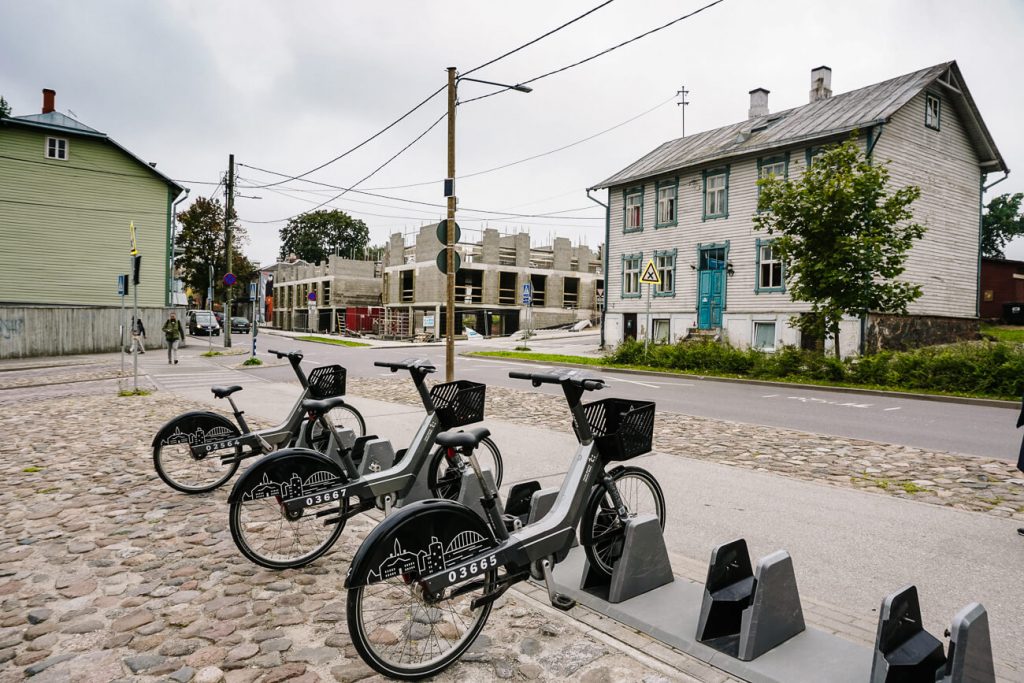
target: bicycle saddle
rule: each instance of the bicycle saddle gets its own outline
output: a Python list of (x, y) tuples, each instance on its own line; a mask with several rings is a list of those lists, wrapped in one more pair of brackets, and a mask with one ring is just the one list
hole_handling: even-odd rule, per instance
[(215, 386), (211, 387), (211, 392), (218, 398), (224, 398), (242, 389), (242, 387), (238, 385), (233, 385), (231, 386)]
[(324, 414), (328, 412), (332, 409), (345, 404), (345, 397), (340, 396), (338, 397), (333, 397), (321, 400), (309, 399), (303, 399), (301, 406), (303, 411), (316, 414)]
[(437, 435), (435, 441), (438, 445), (449, 448), (462, 447), (474, 448), (478, 446), (481, 440), (491, 435), (488, 428), (484, 427), (477, 427), (463, 431), (448, 431)]

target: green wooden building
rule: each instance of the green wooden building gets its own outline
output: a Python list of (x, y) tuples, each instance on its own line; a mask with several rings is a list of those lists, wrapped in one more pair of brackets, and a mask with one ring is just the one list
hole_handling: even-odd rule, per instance
[(117, 275), (130, 272), (130, 223), (134, 224), (138, 251), (142, 256), (138, 300), (152, 345), (160, 345), (159, 325), (171, 305), (172, 214), (175, 201), (185, 189), (106, 135), (54, 109), (54, 91), (44, 90), (42, 114), (0, 118), (0, 357), (73, 353), (117, 349), (122, 300), (117, 291)]

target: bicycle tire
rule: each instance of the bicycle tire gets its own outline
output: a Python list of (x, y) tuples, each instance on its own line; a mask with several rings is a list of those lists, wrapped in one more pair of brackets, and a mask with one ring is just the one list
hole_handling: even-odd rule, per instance
[[(346, 404), (334, 408), (328, 413), (332, 424), (337, 428), (352, 429), (357, 437), (366, 435), (366, 425), (365, 420), (359, 411), (353, 406)], [(305, 427), (306, 431), (305, 438), (310, 448), (319, 452), (326, 453), (329, 446), (329, 438), (318, 420), (307, 421)]]
[[(497, 571), (495, 567), (449, 587), (449, 591), (478, 582), (475, 588), (462, 595), (429, 604), (423, 600), (421, 592), (415, 590), (417, 572), (411, 575), (399, 573), (388, 578), (367, 583), (364, 576), (347, 593), (346, 615), (350, 636), (357, 653), (371, 668), (388, 677), (406, 680), (417, 680), (436, 675), (455, 663), (477, 638), (487, 622), (493, 605), (492, 601), (471, 610), (472, 601), (497, 589)], [(433, 512), (433, 528), (446, 530), (445, 539), (458, 538), (462, 533), (471, 532), (483, 526), (481, 521), (468, 525), (462, 515), (446, 511)], [(421, 518), (408, 520), (391, 529), (381, 543), (388, 548), (409, 546), (395, 540), (404, 537), (403, 526), (420, 536), (425, 528)], [(352, 571), (359, 575), (360, 569), (354, 565)], [(371, 535), (364, 543), (376, 540)]]
[[(431, 457), (428, 472), (428, 488), (435, 497), (453, 500), (457, 500), (461, 489), (461, 473), (458, 469), (448, 467), (445, 447), (438, 447)], [(486, 447), (490, 454), (488, 461), (480, 462), (480, 467), (490, 469), (496, 489), (500, 487), (503, 479), (503, 460), (499, 449), (491, 438), (486, 437), (480, 441), (481, 447)], [(480, 447), (477, 451), (478, 463), (480, 456)]]
[[(581, 541), (591, 568), (609, 577), (621, 555), (625, 529), (603, 485), (599, 483), (591, 493), (581, 523)], [(640, 467), (621, 467), (611, 472), (612, 481), (619, 492), (630, 516), (641, 514), (655, 514), (663, 530), (665, 523), (665, 501), (662, 489), (653, 475)], [(641, 487), (649, 494), (642, 499)]]
[[(177, 439), (169, 438), (153, 445), (153, 459), (155, 470), (162, 481), (175, 490), (188, 494), (206, 493), (220, 487), (234, 475), (239, 466), (238, 458), (232, 463), (224, 464), (219, 457), (226, 452), (215, 452), (198, 459), (191, 455), (191, 444), (196, 438), (205, 439), (207, 434), (215, 434), (217, 440), (240, 436), (240, 431), (232, 422), (218, 415), (189, 415), (185, 414), (168, 423), (162, 431), (181, 436)], [(234, 450), (235, 456), (241, 456), (243, 446), (237, 445)]]
[[(301, 518), (288, 519), (281, 505), (279, 496), (253, 500), (237, 500), (230, 503), (229, 516), (229, 526), (233, 541), (241, 553), (252, 562), (263, 567), (276, 570), (304, 567), (319, 558), (332, 548), (344, 529), (348, 510), (348, 502), (346, 498), (317, 506), (310, 506), (304, 509)], [(332, 505), (338, 505), (339, 518), (336, 523), (326, 526), (316, 513), (328, 509)], [(314, 542), (308, 545), (297, 540), (299, 525), (311, 532)], [(270, 542), (257, 540), (257, 534), (265, 529)], [(328, 533), (317, 533), (318, 529), (330, 527)], [(275, 553), (270, 552), (274, 547), (288, 550)]]

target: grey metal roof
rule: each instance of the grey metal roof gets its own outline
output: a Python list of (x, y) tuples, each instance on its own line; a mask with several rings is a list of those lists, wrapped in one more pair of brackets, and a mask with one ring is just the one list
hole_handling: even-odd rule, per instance
[(625, 184), (661, 174), (810, 141), (824, 139), (888, 121), (892, 116), (925, 88), (937, 81), (953, 94), (952, 100), (977, 150), (982, 164), (987, 171), (1008, 170), (979, 114), (955, 62), (946, 62), (869, 86), (804, 105), (666, 142), (634, 163), (591, 188), (596, 189)]
[(119, 149), (176, 190), (175, 197), (185, 190), (185, 188), (105, 134), (82, 123), (71, 117), (59, 112), (54, 111), (43, 114), (37, 114), (0, 118), (0, 124), (24, 126), (49, 130), (64, 134), (82, 135), (89, 137), (102, 139)]

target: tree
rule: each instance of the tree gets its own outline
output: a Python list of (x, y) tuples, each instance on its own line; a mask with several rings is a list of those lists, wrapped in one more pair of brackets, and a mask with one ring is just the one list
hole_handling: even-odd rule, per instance
[(1024, 216), (1021, 212), (1021, 204), (1024, 199), (1024, 193), (1016, 193), (1012, 195), (1004, 194), (993, 198), (988, 204), (982, 219), (982, 255), (991, 258), (1004, 258), (1003, 249), (1008, 242), (1017, 237), (1024, 235)]
[(10, 105), (3, 96), (0, 96), (0, 118), (10, 117), (12, 110)]
[(920, 188), (911, 185), (888, 193), (889, 172), (886, 164), (871, 163), (856, 144), (856, 132), (850, 140), (826, 149), (798, 180), (787, 180), (772, 176), (757, 181), (760, 191), (755, 228), (777, 236), (771, 244), (785, 265), (785, 281), (792, 300), (811, 304), (811, 315), (797, 317), (794, 324), (804, 332), (822, 338), (831, 336), (839, 357), (839, 326), (843, 315), (862, 316), (869, 312), (905, 313), (908, 304), (921, 296), (921, 286), (895, 279), (904, 272), (907, 252), (926, 230), (912, 220), (911, 204), (920, 196)]
[(324, 261), (332, 254), (361, 257), (368, 242), (368, 229), (363, 221), (354, 219), (340, 210), (320, 210), (303, 214), (289, 220), (286, 226), (280, 230), (281, 246), (280, 259), (284, 261), (292, 252), (302, 259), (312, 263)]
[[(222, 277), (226, 272), (226, 262), (224, 226), (224, 210), (219, 200), (199, 197), (184, 211), (178, 214), (177, 219), (181, 227), (177, 237), (177, 246), (184, 249), (184, 254), (177, 261), (184, 284), (205, 299), (210, 282), (209, 267), (213, 265), (215, 294), (215, 300), (224, 300), (225, 288)], [(255, 279), (256, 268), (243, 254), (241, 248), (247, 241), (247, 233), (236, 222), (236, 215), (232, 211), (232, 269), (237, 278), (234, 296), (248, 296), (248, 290), (239, 289)]]

